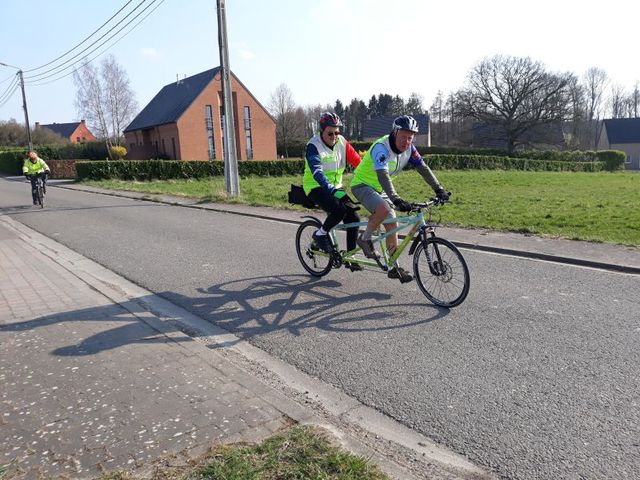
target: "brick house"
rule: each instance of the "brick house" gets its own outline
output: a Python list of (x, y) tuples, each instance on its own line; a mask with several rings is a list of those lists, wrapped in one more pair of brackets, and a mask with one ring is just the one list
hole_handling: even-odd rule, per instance
[[(392, 128), (392, 124), (397, 116), (379, 116), (365, 120), (363, 128), (363, 141), (374, 141), (381, 137), (390, 133)], [(418, 123), (419, 132), (415, 137), (413, 143), (417, 146), (429, 147), (431, 145), (430, 122), (428, 114), (417, 114), (412, 116)]]
[(75, 144), (87, 142), (96, 141), (96, 137), (90, 132), (86, 125), (85, 120), (78, 122), (45, 124), (35, 123), (35, 129), (44, 128), (50, 130)]
[[(209, 70), (177, 81), (163, 87), (160, 91), (124, 130), (125, 144), (128, 150), (128, 158), (137, 159), (161, 158), (187, 160), (223, 160), (222, 94), (221, 90), (220, 67)], [(276, 121), (232, 72), (231, 82), (236, 139), (236, 147), (239, 160), (276, 160)]]
[(609, 119), (603, 120), (603, 127), (600, 133), (597, 146), (598, 150), (606, 150), (611, 149), (623, 151), (626, 155), (625, 169), (632, 170), (640, 170), (640, 118), (620, 118), (618, 119)]

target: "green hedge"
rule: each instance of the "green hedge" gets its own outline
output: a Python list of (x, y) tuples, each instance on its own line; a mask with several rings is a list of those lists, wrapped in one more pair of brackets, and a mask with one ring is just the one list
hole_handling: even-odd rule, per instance
[[(220, 161), (175, 161), (153, 160), (140, 160), (138, 161), (82, 161), (76, 163), (77, 180), (82, 180), (86, 179), (95, 180), (114, 178), (130, 180), (173, 179), (200, 178), (210, 176), (224, 176), (224, 163)], [(304, 170), (304, 164), (302, 160), (276, 160), (272, 161), (238, 161), (238, 174), (242, 177), (251, 175), (266, 176), (301, 175)]]
[(9, 175), (20, 175), (22, 172), (22, 166), (27, 155), (27, 149), (10, 149), (0, 151), (0, 172)]
[(427, 155), (425, 158), (429, 166), (434, 169), (454, 169), (458, 170), (471, 169), (491, 169), (535, 171), (574, 171), (595, 172), (605, 170), (614, 170), (617, 168), (606, 168), (610, 165), (604, 161), (586, 162), (552, 161), (548, 160), (536, 160), (498, 156), (460, 155), (446, 155), (436, 154), (434, 155)]
[[(40, 157), (46, 161), (53, 160), (84, 159), (95, 160), (103, 160), (107, 158), (108, 154), (106, 146), (103, 142), (86, 142), (88, 143), (76, 144), (44, 145), (38, 145), (34, 147)], [(0, 152), (0, 173), (11, 175), (17, 175), (21, 174), (22, 165), (28, 154), (28, 149), (23, 147), (3, 147)]]

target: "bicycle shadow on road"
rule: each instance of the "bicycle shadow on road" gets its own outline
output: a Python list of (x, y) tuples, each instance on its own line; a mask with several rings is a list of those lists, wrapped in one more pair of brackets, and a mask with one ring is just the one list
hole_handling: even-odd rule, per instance
[[(279, 275), (249, 278), (223, 283), (199, 290), (201, 297), (189, 297), (173, 292), (162, 292), (158, 295), (236, 336), (238, 340), (211, 345), (214, 349), (233, 346), (237, 341), (281, 331), (300, 337), (306, 330), (314, 329), (345, 334), (405, 329), (428, 323), (446, 316), (449, 310), (431, 306), (430, 314), (425, 318), (423, 305), (418, 305), (421, 315), (415, 316), (416, 306), (389, 302), (393, 295), (376, 292), (346, 293), (341, 289), (342, 284), (336, 280), (316, 279), (303, 275)], [(41, 316), (37, 318), (0, 325), (0, 332), (23, 332), (29, 330), (44, 329), (60, 324), (68, 324), (69, 335), (63, 336), (66, 345), (55, 348), (51, 354), (58, 356), (88, 356), (134, 344), (150, 344), (171, 341), (187, 342), (199, 334), (178, 326), (181, 322), (180, 317), (162, 321), (163, 333), (158, 331), (136, 316), (132, 312), (143, 317), (149, 313), (152, 298), (140, 297), (118, 304), (108, 304)], [(73, 344), (74, 322), (94, 324), (89, 335), (82, 336), (82, 327), (78, 326), (77, 341)], [(190, 335), (168, 338), (167, 333), (181, 331)], [(366, 305), (358, 306), (362, 301)]]
[[(0, 333), (7, 332), (16, 332), (18, 336), (22, 332), (29, 330), (44, 329), (60, 324), (65, 324), (63, 340), (69, 344), (54, 349), (51, 353), (57, 356), (87, 356), (133, 344), (142, 344), (165, 343), (169, 340), (167, 336), (157, 331), (131, 313), (143, 314), (147, 312), (143, 306), (145, 297), (118, 304), (109, 304), (101, 306), (91, 307), (43, 316), (29, 320), (0, 324)], [(44, 333), (39, 340), (29, 339), (30, 344), (37, 342), (51, 345), (51, 339), (59, 338), (59, 333), (52, 333), (53, 337), (49, 337), (48, 333)], [(93, 324), (90, 335), (82, 336), (83, 324)], [(172, 338), (171, 341), (191, 341), (190, 338)], [(68, 343), (75, 336), (79, 337), (76, 343)], [(115, 322), (123, 324), (113, 327)], [(80, 323), (76, 329), (74, 323)], [(170, 330), (177, 331), (173, 326)], [(105, 326), (108, 322), (112, 326)]]
[(190, 299), (174, 293), (165, 292), (164, 297), (218, 326), (244, 339), (280, 331), (285, 331), (298, 337), (304, 330), (313, 328), (327, 331), (348, 333), (402, 329), (428, 323), (446, 316), (450, 310), (429, 304), (414, 304), (388, 303), (394, 295), (378, 292), (360, 292), (352, 293), (344, 290), (341, 282), (335, 280), (311, 278), (305, 275), (277, 275), (248, 278), (221, 283), (199, 291), (203, 296), (197, 299)]

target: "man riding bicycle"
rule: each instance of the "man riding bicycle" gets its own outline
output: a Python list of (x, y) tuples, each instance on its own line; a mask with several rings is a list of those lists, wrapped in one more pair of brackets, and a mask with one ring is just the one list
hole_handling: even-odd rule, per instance
[[(411, 204), (402, 199), (395, 190), (390, 177), (398, 175), (408, 164), (414, 167), (435, 192), (438, 198), (445, 201), (450, 197), (425, 162), (413, 144), (414, 137), (418, 130), (418, 123), (413, 117), (405, 115), (396, 118), (393, 123), (391, 132), (375, 141), (365, 155), (362, 161), (355, 171), (350, 187), (355, 197), (371, 212), (366, 229), (357, 239), (357, 243), (368, 258), (377, 258), (371, 239), (373, 234), (387, 217), (395, 218), (394, 207), (401, 212), (411, 211)], [(397, 264), (388, 271), (388, 277), (398, 279), (403, 283), (411, 281), (413, 277)], [(398, 244), (397, 234), (386, 236), (386, 245), (390, 255), (394, 254)], [(383, 224), (387, 232), (397, 228), (397, 223)]]
[[(343, 125), (337, 114), (330, 112), (325, 112), (320, 115), (319, 122), (319, 133), (313, 136), (307, 144), (305, 157), (306, 159), (303, 180), (303, 186), (305, 193), (314, 203), (322, 208), (328, 215), (324, 223), (313, 235), (314, 241), (318, 248), (327, 253), (331, 253), (332, 247), (327, 233), (340, 222), (348, 223), (359, 222), (359, 217), (352, 207), (348, 205), (352, 201), (342, 186), (342, 178), (347, 162), (355, 168), (359, 165), (361, 158), (355, 150), (339, 131)], [(347, 251), (356, 249), (356, 240), (359, 230), (355, 227), (347, 229)], [(354, 264), (352, 270), (362, 270), (361, 266)]]
[(46, 176), (50, 174), (50, 169), (44, 160), (39, 157), (36, 152), (32, 150), (33, 151), (29, 151), (28, 157), (24, 162), (22, 169), (24, 176), (31, 181), (33, 205), (37, 205), (37, 179), (42, 177), (43, 185), (43, 192), (46, 192)]

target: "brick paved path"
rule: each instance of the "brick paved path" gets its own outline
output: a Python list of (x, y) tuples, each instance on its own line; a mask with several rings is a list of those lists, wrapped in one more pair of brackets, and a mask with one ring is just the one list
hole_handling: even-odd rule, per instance
[(25, 241), (5, 220), (0, 223), (0, 465), (12, 464), (9, 474), (18, 478), (57, 477), (90, 478), (105, 470), (136, 467), (165, 453), (203, 449), (213, 441), (259, 440), (288, 424), (290, 420), (280, 407), (288, 402), (271, 389), (231, 364), (219, 353), (164, 324), (150, 312), (142, 310), (136, 303), (117, 305)]

